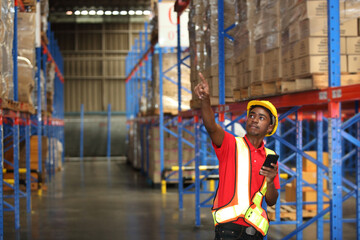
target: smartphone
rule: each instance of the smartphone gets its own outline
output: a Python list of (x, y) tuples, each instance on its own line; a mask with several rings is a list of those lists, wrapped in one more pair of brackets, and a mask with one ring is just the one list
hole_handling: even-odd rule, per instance
[(279, 157), (279, 155), (269, 154), (268, 154), (264, 163), (263, 166), (271, 168), (275, 168), (270, 164), (272, 163), (276, 164)]

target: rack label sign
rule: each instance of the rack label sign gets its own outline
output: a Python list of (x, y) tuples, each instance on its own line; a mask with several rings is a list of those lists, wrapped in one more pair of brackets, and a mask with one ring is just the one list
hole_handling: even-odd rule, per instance
[[(160, 47), (177, 47), (177, 14), (174, 10), (174, 2), (159, 2), (158, 5), (158, 38), (159, 36), (158, 42)], [(181, 36), (180, 34), (181, 47), (189, 47), (188, 22), (189, 18), (188, 11), (184, 11), (180, 17), (180, 30)]]

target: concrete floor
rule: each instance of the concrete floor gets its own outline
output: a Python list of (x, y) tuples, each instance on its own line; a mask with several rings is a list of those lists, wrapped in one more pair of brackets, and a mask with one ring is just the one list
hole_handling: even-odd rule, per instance
[[(15, 231), (13, 213), (5, 213), (5, 239), (83, 240), (115, 239), (160, 240), (175, 239), (180, 240), (199, 239), (213, 239), (213, 224), (210, 209), (201, 209), (201, 227), (195, 227), (194, 195), (184, 195), (184, 207), (183, 211), (178, 211), (178, 199), (177, 188), (169, 186), (167, 195), (162, 195), (159, 189), (150, 187), (146, 182), (146, 178), (122, 161), (92, 161), (82, 164), (75, 162), (66, 162), (64, 170), (57, 173), (52, 182), (48, 184), (48, 189), (41, 198), (34, 193), (32, 199), (32, 214), (25, 214), (24, 200), (21, 201), (21, 231)], [(268, 239), (281, 239), (296, 228), (292, 225), (277, 225), (271, 226)], [(356, 224), (344, 224), (344, 232), (343, 239), (356, 239)], [(316, 239), (316, 224), (305, 229), (303, 239)], [(347, 204), (344, 210), (344, 214), (354, 217), (354, 201)], [(329, 223), (324, 228), (324, 239), (329, 239)]]

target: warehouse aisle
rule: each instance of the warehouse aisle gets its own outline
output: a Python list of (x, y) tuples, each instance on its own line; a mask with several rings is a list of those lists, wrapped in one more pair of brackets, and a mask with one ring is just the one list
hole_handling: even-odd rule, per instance
[[(107, 161), (97, 161), (95, 162), (85, 162), (82, 170), (80, 162), (66, 162), (64, 171), (56, 173), (55, 181), (48, 185), (48, 191), (44, 192), (43, 197), (33, 196), (33, 211), (30, 225), (24, 212), (21, 216), (21, 230), (18, 239), (71, 240), (127, 239), (146, 240), (157, 239), (161, 240), (170, 239), (212, 239), (211, 214), (209, 218), (208, 227), (195, 228), (195, 220), (193, 196), (185, 196), (184, 203), (185, 211), (178, 211), (178, 199), (177, 188), (170, 189), (166, 195), (162, 195), (159, 189), (152, 188), (147, 185), (145, 177), (124, 162), (119, 162), (112, 161), (109, 166)], [(12, 213), (6, 213), (5, 239), (16, 239), (14, 230)]]
[[(113, 161), (109, 164), (105, 161), (85, 162), (83, 166), (78, 162), (66, 162), (64, 171), (56, 173), (55, 180), (48, 185), (48, 189), (41, 198), (33, 194), (33, 211), (29, 218), (23, 210), (21, 214), (21, 230), (17, 234), (14, 230), (13, 213), (5, 213), (5, 239), (68, 240), (100, 240), (113, 239), (156, 240), (198, 240), (213, 239), (213, 226), (210, 210), (203, 209), (201, 219), (202, 227), (195, 228), (194, 195), (184, 195), (184, 211), (178, 211), (178, 200), (177, 187), (170, 188), (165, 196), (160, 193), (160, 189), (152, 188), (147, 185), (145, 177), (124, 162)], [(272, 226), (269, 235), (269, 239), (281, 239), (294, 230), (294, 226), (290, 225)], [(355, 239), (356, 233), (356, 226), (347, 224), (344, 228), (344, 239)], [(304, 231), (304, 239), (316, 239), (316, 226), (312, 225)], [(329, 239), (329, 224), (325, 224), (324, 233), (325, 239)], [(354, 218), (354, 211), (349, 209), (343, 214)], [(22, 210), (25, 209), (24, 200), (21, 201)]]

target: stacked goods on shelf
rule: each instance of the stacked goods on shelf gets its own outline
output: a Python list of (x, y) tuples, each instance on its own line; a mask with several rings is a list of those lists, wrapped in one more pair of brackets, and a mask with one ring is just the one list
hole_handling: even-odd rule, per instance
[(6, 0), (1, 2), (1, 14), (0, 18), (2, 26), (0, 32), (1, 57), (0, 67), (1, 71), (0, 92), (0, 97), (4, 99), (13, 99), (13, 57), (12, 53), (13, 47), (13, 39), (14, 31), (13, 33), (14, 25), (14, 1), (10, 0)]
[(280, 38), (281, 32), (280, 23), (280, 1), (274, 0), (270, 0), (266, 1), (259, 1), (259, 4), (255, 7), (254, 22), (254, 30), (253, 28), (256, 53), (255, 57), (258, 61), (254, 68), (251, 80), (250, 95), (252, 96), (271, 95), (276, 94), (276, 81), (282, 77), (281, 64), (280, 55), (281, 57)]
[[(325, 75), (328, 71), (328, 45), (327, 40), (328, 36), (327, 29), (327, 1), (303, 1), (297, 4), (290, 3), (282, 8), (281, 20), (282, 30), (282, 51), (283, 73), (283, 80), (281, 84), (281, 93), (311, 89), (324, 88), (328, 86), (328, 77), (317, 77), (318, 74)], [(341, 72), (347, 72), (347, 60), (345, 55), (346, 51), (345, 42), (345, 37), (357, 36), (358, 32), (357, 25), (357, 19), (348, 19), (344, 18), (344, 2), (340, 2), (340, 20), (341, 44), (340, 48), (341, 52)]]
[[(218, 42), (218, 22), (217, 18), (218, 12), (217, 6), (218, 2), (214, 0), (210, 1), (197, 0), (190, 2), (189, 23), (188, 27), (189, 31), (190, 52), (191, 64), (191, 87), (192, 93), (195, 86), (199, 83), (200, 79), (198, 75), (200, 71), (208, 81), (210, 89), (210, 96), (212, 99), (212, 104), (217, 104), (219, 97), (219, 90), (218, 65), (219, 61)], [(233, 55), (233, 42), (226, 38), (225, 41), (225, 92), (226, 102), (233, 102), (233, 94), (232, 87), (235, 83), (235, 69)], [(230, 27), (235, 22), (234, 13), (234, 0), (224, 0), (224, 28)], [(193, 92), (192, 96), (191, 107), (196, 108), (200, 106), (197, 97)]]
[[(228, 96), (228, 89), (232, 90), (234, 98), (238, 100), (305, 90), (326, 88), (328, 84), (327, 1), (323, 0), (282, 1), (278, 0), (261, 0), (257, 1), (245, 0), (236, 0), (234, 1), (224, 1), (225, 28), (236, 22), (235, 28), (228, 34), (234, 37), (233, 51), (228, 51), (229, 39), (225, 38), (225, 79), (226, 96)], [(218, 70), (216, 66), (218, 62), (217, 29), (217, 7), (216, 2), (197, 0), (190, 3), (189, 33), (190, 39), (191, 67), (191, 76), (192, 90), (199, 81), (198, 72), (203, 72), (210, 85), (212, 95), (217, 96), (218, 92), (218, 83), (217, 78)], [(360, 72), (360, 50), (359, 24), (358, 20), (360, 3), (357, 1), (349, 0), (340, 2), (340, 25), (341, 41), (340, 45), (341, 61), (341, 86), (360, 83), (360, 74), (353, 74)], [(193, 106), (197, 108), (196, 97), (193, 93)], [(235, 20), (231, 12), (235, 8)]]
[(35, 68), (36, 64), (35, 45), (35, 30), (36, 26), (35, 21), (36, 13), (26, 12), (19, 12), (18, 15), (18, 101), (33, 104), (31, 96), (35, 83)]
[(234, 99), (247, 98), (248, 96), (248, 90), (251, 83), (253, 71), (256, 66), (260, 66), (264, 65), (260, 61), (256, 64), (257, 60), (255, 57), (255, 50), (253, 28), (254, 23), (255, 5), (255, 1), (247, 0), (238, 0), (235, 5), (236, 19), (237, 24), (234, 29), (234, 57), (236, 73), (236, 80), (234, 86)]
[[(162, 68), (164, 73), (162, 82), (163, 84), (163, 97), (162, 95), (163, 109), (164, 113), (170, 113), (176, 115), (178, 112), (178, 88), (177, 81), (178, 83), (177, 61), (177, 53), (162, 53)], [(159, 54), (154, 54), (152, 58), (152, 65), (153, 81), (150, 82), (151, 86), (147, 88), (150, 93), (148, 93), (149, 98), (150, 108), (146, 110), (153, 113), (158, 113), (160, 105), (159, 82), (160, 77), (159, 66)], [(187, 110), (190, 108), (189, 103), (191, 99), (190, 86), (190, 69), (182, 64), (181, 67), (181, 84), (182, 88), (181, 93), (181, 106), (182, 110)], [(182, 58), (187, 55), (182, 54)], [(185, 61), (186, 64), (190, 64), (188, 63)]]
[[(316, 185), (317, 181), (317, 165), (307, 159), (303, 157), (302, 162), (303, 162), (303, 166), (302, 179), (308, 183)], [(285, 202), (296, 202), (296, 179), (292, 182), (285, 185)], [(313, 187), (305, 186), (302, 188), (303, 198), (303, 202), (317, 202), (317, 191), (312, 188)], [(317, 211), (317, 204), (304, 204), (303, 207), (304, 210)], [(322, 190), (324, 194), (329, 194), (328, 181), (325, 179), (323, 179), (323, 190)], [(324, 151), (323, 156), (323, 163), (325, 166), (329, 166), (329, 162), (328, 153)], [(317, 151), (308, 151), (304, 152), (315, 159), (316, 159)], [(329, 199), (324, 196), (323, 201), (328, 203)], [(328, 208), (329, 204), (323, 204), (324, 208)], [(295, 171), (297, 169), (292, 169)]]
[[(206, 78), (209, 83), (210, 91), (210, 96), (214, 99), (213, 102), (215, 102), (219, 97), (219, 53), (218, 40), (219, 36), (218, 31), (218, 0), (209, 0), (206, 9), (206, 16), (205, 20), (207, 25), (205, 29), (205, 47), (207, 50), (207, 55), (205, 55), (205, 67), (204, 71)], [(225, 38), (224, 52), (225, 62), (225, 96), (227, 99), (227, 101), (232, 101), (231, 99), (233, 96), (233, 86), (235, 82), (235, 77), (233, 42), (229, 38)], [(230, 27), (235, 21), (234, 12), (234, 0), (224, 0), (224, 29)]]
[(53, 101), (54, 89), (55, 71), (55, 64), (52, 62), (48, 62), (47, 64), (46, 71), (47, 69), (46, 86), (46, 100), (47, 112), (52, 113), (53, 111)]
[[(38, 172), (37, 174), (39, 164), (38, 161), (38, 136), (31, 136), (30, 141), (30, 163), (31, 175), (33, 179), (38, 179)], [(48, 150), (48, 141), (46, 137), (42, 137), (42, 174), (41, 176), (42, 182), (45, 182), (46, 172), (46, 166), (45, 162), (47, 158)], [(21, 141), (19, 148), (19, 168), (26, 169), (26, 154), (25, 141)], [(14, 179), (13, 172), (12, 174), (13, 167), (5, 162), (3, 167), (9, 172), (4, 174), (4, 179)], [(13, 148), (10, 148), (8, 151), (4, 152), (4, 158), (11, 163), (14, 163), (13, 153)], [(26, 173), (22, 173), (19, 175), (20, 183), (25, 183), (26, 177)], [(37, 190), (38, 186), (37, 181), (30, 184), (32, 190)], [(6, 140), (7, 144), (5, 147), (13, 144), (11, 137)], [(12, 190), (8, 187), (4, 188), (4, 190)]]
[[(151, 181), (155, 184), (161, 183), (162, 172), (161, 174), (160, 157), (160, 132), (159, 127), (153, 127), (150, 129), (149, 140), (149, 177)], [(167, 132), (164, 132), (164, 168), (170, 168), (179, 164), (178, 159), (178, 139)], [(194, 149), (183, 143), (182, 160), (183, 165), (185, 164), (195, 157)], [(183, 177), (190, 177), (194, 175), (194, 171), (183, 171)], [(170, 179), (178, 180), (178, 173), (176, 172), (169, 177)], [(184, 133), (184, 137), (189, 141), (193, 141), (194, 138), (189, 135)], [(170, 130), (176, 133), (177, 131), (177, 127), (170, 127)], [(186, 166), (194, 166), (193, 162)], [(170, 171), (165, 175), (168, 176)]]
[[(38, 170), (38, 140), (38, 136), (31, 136), (30, 139), (30, 169), (33, 170)], [(43, 136), (42, 139), (42, 148), (41, 146), (42, 152), (42, 171), (41, 180), (44, 184), (46, 180), (46, 160), (48, 157), (48, 138)], [(26, 168), (26, 153), (25, 142), (20, 143), (20, 158), (19, 167), (22, 168)], [(36, 190), (38, 189), (38, 185), (35, 181), (35, 183), (31, 183), (31, 189)], [(38, 179), (38, 174), (32, 172), (31, 174), (34, 179)], [(20, 180), (25, 180), (26, 178), (26, 174), (21, 174), (20, 176)]]
[(139, 126), (138, 122), (134, 121), (133, 121), (129, 123), (129, 136), (128, 151), (127, 156), (128, 154), (128, 160), (132, 166), (136, 169), (140, 169), (141, 167), (141, 154), (140, 156), (141, 150), (141, 146), (142, 146), (140, 142), (140, 133)]

